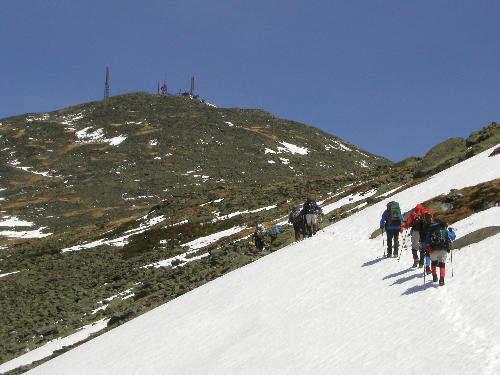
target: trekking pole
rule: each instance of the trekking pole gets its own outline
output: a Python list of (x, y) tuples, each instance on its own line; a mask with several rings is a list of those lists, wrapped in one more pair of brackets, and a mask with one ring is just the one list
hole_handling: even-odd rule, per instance
[(403, 250), (405, 250), (407, 246), (406, 239), (406, 232), (403, 234), (402, 232), (403, 241), (403, 245), (400, 252), (399, 251), (398, 262), (399, 262), (401, 258), (401, 253), (402, 255)]
[(453, 269), (453, 250), (451, 250), (451, 260), (452, 274), (452, 278), (454, 274)]
[(425, 286), (426, 272), (426, 266), (425, 259), (427, 258), (424, 258), (424, 265), (423, 270), (424, 280), (424, 284)]
[(384, 228), (381, 228), (382, 232), (383, 246), (383, 257), (384, 259), (386, 255), (385, 250), (385, 241), (384, 232)]
[(404, 240), (403, 241), (403, 245), (400, 252), (399, 251), (398, 261), (399, 263), (401, 256), (401, 255), (404, 249), (405, 251), (406, 247), (406, 244)]

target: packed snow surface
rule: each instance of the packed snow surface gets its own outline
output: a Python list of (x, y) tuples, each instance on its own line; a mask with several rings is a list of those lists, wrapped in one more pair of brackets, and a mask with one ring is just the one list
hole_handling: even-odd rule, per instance
[[(376, 227), (387, 202), (382, 200), (325, 229), (312, 238), (296, 243), (202, 286), (66, 353), (33, 369), (31, 374), (269, 374), (421, 374), (432, 375), (455, 374), (477, 374), (492, 375), (500, 373), (500, 283), (498, 243), (500, 234), (454, 252), (452, 265), (448, 260), (446, 286), (438, 287), (427, 278), (424, 285), (422, 271), (410, 268), (412, 261), (411, 252), (402, 248), (409, 239), (401, 239), (401, 262), (395, 258), (383, 259), (382, 238), (368, 239)], [(405, 210), (451, 189), (474, 185), (500, 177), (499, 156), (489, 158), (490, 149), (392, 197)], [(480, 226), (500, 225), (497, 207), (455, 223), (458, 236)]]
[(363, 200), (372, 196), (376, 193), (376, 189), (374, 189), (367, 192), (352, 194), (343, 198), (342, 198), (335, 202), (324, 206), (322, 209), (323, 213), (326, 214), (338, 208), (340, 208), (345, 205), (354, 203), (358, 201)]

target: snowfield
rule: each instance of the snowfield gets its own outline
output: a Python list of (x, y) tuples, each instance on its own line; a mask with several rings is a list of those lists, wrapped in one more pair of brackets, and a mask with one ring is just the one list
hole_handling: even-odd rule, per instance
[[(446, 286), (440, 288), (427, 277), (424, 285), (422, 271), (411, 269), (411, 251), (403, 250), (401, 259), (382, 259), (382, 238), (368, 239), (377, 227), (383, 210), (389, 199), (399, 201), (404, 212), (423, 201), (455, 188), (470, 186), (500, 177), (500, 156), (488, 157), (493, 148), (432, 177), (428, 180), (364, 209), (318, 233), (315, 237), (296, 243), (200, 287), (72, 350), (33, 369), (30, 374), (293, 374), (378, 374), (382, 375), (417, 374), (475, 374), (492, 375), (500, 373), (500, 283), (498, 242), (500, 234), (453, 252), (453, 267), (448, 258)], [(458, 237), (482, 226), (500, 225), (499, 207), (495, 207), (454, 224)], [(13, 367), (7, 363), (0, 367), (1, 372)]]

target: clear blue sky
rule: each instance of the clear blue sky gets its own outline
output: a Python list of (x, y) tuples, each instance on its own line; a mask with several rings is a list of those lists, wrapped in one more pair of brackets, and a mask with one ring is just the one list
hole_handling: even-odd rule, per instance
[(30, 112), (48, 111), (102, 98), (105, 65), (111, 68), (111, 95), (134, 91), (155, 91), (157, 80), (166, 80), (170, 91), (188, 90), (191, 74), (197, 77), (197, 93), (220, 107), (262, 108), (282, 117), (315, 126), (377, 154), (397, 161), (411, 155), (421, 156), (433, 145), (451, 136), (464, 136), (494, 121), (500, 122), (500, 0), (330, 0), (265, 0), (240, 1), (202, 0), (4, 0), (1, 5), (0, 22), (0, 118)]

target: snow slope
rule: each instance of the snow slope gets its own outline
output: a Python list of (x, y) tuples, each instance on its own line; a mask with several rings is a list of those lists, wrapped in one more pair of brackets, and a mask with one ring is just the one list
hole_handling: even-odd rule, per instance
[[(412, 262), (410, 250), (403, 251), (400, 263), (395, 259), (382, 259), (382, 238), (369, 239), (387, 202), (383, 200), (327, 228), (314, 237), (287, 247), (192, 291), (137, 318), (32, 370), (30, 374), (357, 374), (500, 374), (500, 287), (498, 235), (454, 252), (454, 277), (451, 277), (451, 263), (447, 264), (447, 285), (439, 288), (428, 280), (424, 286), (422, 272), (409, 268)], [(403, 210), (408, 210), (416, 204), (451, 189), (474, 185), (500, 177), (500, 156), (490, 157), (491, 149), (434, 176), (421, 184), (396, 194), (389, 199), (399, 201)], [(496, 207), (478, 214), (485, 220), (477, 220), (475, 215), (455, 225), (459, 229), (458, 236), (482, 225), (500, 225), (500, 208)]]

